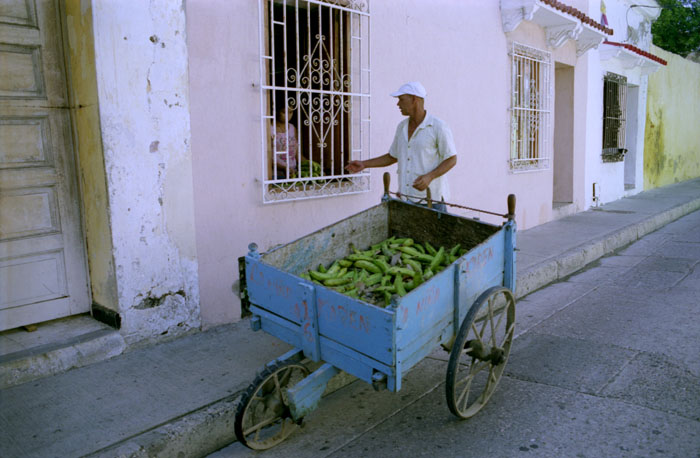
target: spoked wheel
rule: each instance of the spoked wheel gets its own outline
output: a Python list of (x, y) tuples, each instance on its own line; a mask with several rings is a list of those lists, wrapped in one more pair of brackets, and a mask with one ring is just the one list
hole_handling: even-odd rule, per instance
[(234, 427), (235, 433), (239, 441), (251, 449), (260, 450), (268, 449), (283, 441), (299, 427), (291, 417), (286, 390), (299, 382), (309, 374), (308, 368), (298, 363), (289, 361), (284, 361), (265, 368), (256, 378), (243, 395), (237, 409)]
[(448, 407), (453, 414), (464, 419), (472, 417), (485, 405), (495, 390), (505, 367), (509, 355), (514, 332), (515, 316), (515, 300), (511, 291), (503, 287), (493, 287), (483, 292), (468, 312), (455, 339), (449, 358), (446, 383), (446, 392)]

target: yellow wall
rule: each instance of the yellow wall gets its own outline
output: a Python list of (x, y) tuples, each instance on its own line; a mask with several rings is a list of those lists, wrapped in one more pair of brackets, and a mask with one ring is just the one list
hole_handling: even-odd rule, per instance
[(118, 301), (114, 263), (112, 252), (112, 240), (108, 209), (109, 204), (106, 184), (105, 169), (97, 97), (97, 93), (91, 0), (64, 0), (62, 4), (66, 52), (65, 53), (74, 142), (79, 164), (79, 176), (81, 187), (83, 217), (93, 302), (118, 312)]
[(644, 151), (644, 189), (654, 188), (700, 176), (700, 64), (691, 61), (652, 45), (650, 52), (666, 60), (669, 64), (649, 76)]

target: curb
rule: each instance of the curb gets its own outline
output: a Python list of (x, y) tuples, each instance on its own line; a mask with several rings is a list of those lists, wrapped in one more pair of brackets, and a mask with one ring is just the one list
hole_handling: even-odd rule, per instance
[(641, 221), (611, 232), (599, 238), (573, 248), (555, 257), (550, 258), (518, 274), (515, 297), (520, 298), (547, 285), (572, 274), (604, 256), (613, 252), (631, 243), (700, 208), (700, 199), (695, 199)]
[(41, 378), (62, 373), (68, 370), (96, 363), (117, 356), (125, 351), (126, 344), (121, 334), (117, 331), (109, 329), (96, 331), (69, 339), (59, 344), (38, 347), (31, 350), (14, 353), (7, 358), (0, 356), (0, 389), (4, 389)]
[(95, 452), (86, 456), (96, 458), (117, 458), (184, 457), (199, 457), (208, 455), (236, 441), (234, 430), (234, 420), (238, 402), (241, 396), (241, 392), (218, 401), (209, 405), (186, 414), (172, 421), (154, 428), (117, 444)]

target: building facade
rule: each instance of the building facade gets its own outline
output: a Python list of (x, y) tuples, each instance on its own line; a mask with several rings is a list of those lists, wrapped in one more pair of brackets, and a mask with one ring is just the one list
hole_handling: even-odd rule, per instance
[[(525, 229), (643, 190), (647, 76), (666, 62), (648, 51), (650, 25), (659, 9), (637, 7), (627, 0), (508, 0), (494, 1), (254, 0), (129, 1), (14, 0), (0, 24), (0, 32), (16, 41), (1, 48), (20, 76), (0, 88), (4, 100), (19, 100), (16, 106), (2, 105), (3, 133), (12, 131), (8, 149), (30, 152), (6, 154), (3, 169), (3, 202), (34, 209), (1, 242), (4, 272), (3, 329), (85, 312), (121, 328), (128, 342), (151, 340), (239, 320), (242, 314), (239, 297), (238, 260), (254, 241), (263, 251), (288, 242), (378, 203), (383, 193), (381, 169), (349, 174), (347, 162), (386, 154), (402, 117), (390, 93), (407, 81), (420, 80), (427, 90), (425, 109), (451, 126), (458, 154), (457, 166), (448, 173), (452, 203), (506, 213), (506, 195), (516, 194), (518, 228)], [(27, 145), (48, 145), (67, 144), (52, 163)], [(56, 87), (58, 113), (46, 112), (44, 100), (52, 96), (50, 83)], [(26, 240), (53, 236), (40, 251)], [(455, 213), (488, 220), (490, 215), (454, 208)], [(53, 281), (49, 294), (38, 286), (40, 277)], [(35, 112), (24, 112), (18, 106), (36, 100)], [(16, 211), (1, 216), (18, 222)], [(60, 181), (41, 181), (48, 174)]]

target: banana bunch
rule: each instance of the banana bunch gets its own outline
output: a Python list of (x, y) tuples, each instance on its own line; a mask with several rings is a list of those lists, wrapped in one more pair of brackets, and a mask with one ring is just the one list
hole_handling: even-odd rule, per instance
[(309, 177), (317, 177), (322, 176), (322, 169), (320, 164), (314, 161), (302, 160), (300, 166), (300, 178)]
[(321, 265), (315, 270), (310, 270), (300, 275), (305, 279), (318, 283), (354, 298), (360, 299), (381, 307), (385, 307), (390, 304), (393, 295), (403, 296), (444, 269), (467, 251), (458, 244), (449, 249), (442, 247), (436, 248), (427, 242), (420, 244), (409, 238), (400, 238), (392, 237), (374, 245), (363, 252), (351, 245), (352, 253), (342, 259), (334, 261), (329, 267)]
[(322, 176), (322, 169), (320, 164), (314, 161), (302, 160), (300, 164), (299, 171), (299, 175), (297, 175), (296, 171), (291, 171), (291, 178), (299, 178), (318, 177)]

